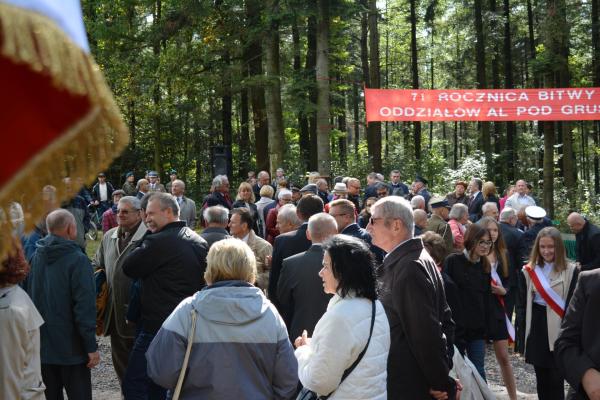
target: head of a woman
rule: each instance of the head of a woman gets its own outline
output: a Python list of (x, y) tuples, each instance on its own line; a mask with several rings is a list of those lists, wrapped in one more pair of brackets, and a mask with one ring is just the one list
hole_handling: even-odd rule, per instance
[(371, 207), (378, 199), (375, 197), (370, 197), (366, 199), (363, 210), (362, 210), (361, 214), (368, 216), (372, 215), (371, 214)]
[(246, 182), (242, 182), (239, 186), (237, 195), (236, 200), (240, 200), (249, 203), (253, 203), (255, 202), (255, 198), (251, 183)]
[(506, 254), (507, 254), (506, 245), (503, 238), (499, 222), (491, 217), (483, 217), (476, 223), (488, 231), (492, 245), (492, 249), (491, 251), (495, 252), (497, 258), (501, 262), (502, 268), (501, 272), (503, 277), (507, 277), (509, 273), (509, 269), (508, 262)]
[(0, 287), (12, 286), (24, 280), (29, 272), (30, 268), (25, 258), (24, 252), (20, 244), (15, 240), (11, 254), (0, 264)]
[(488, 181), (483, 184), (482, 193), (484, 198), (487, 198), (491, 196), (496, 196), (497, 192), (496, 187), (494, 183), (490, 181)]
[(560, 232), (555, 227), (545, 227), (538, 233), (530, 256), (529, 265), (534, 268), (537, 265), (543, 266), (545, 262), (548, 263), (554, 263), (554, 269), (559, 272), (565, 270), (567, 266), (566, 252)]
[(241, 240), (233, 238), (218, 241), (213, 244), (210, 249), (207, 256), (207, 266), (204, 275), (205, 282), (209, 285), (222, 281), (231, 280), (239, 280), (254, 284), (257, 275), (256, 262), (254, 254), (248, 245)]
[(442, 265), (447, 255), (446, 247), (445, 242), (441, 235), (431, 231), (426, 231), (421, 237), (423, 244), (425, 248), (438, 266)]
[(470, 224), (465, 231), (464, 240), (465, 249), (467, 252), (471, 261), (480, 259), (486, 273), (490, 273), (490, 264), (486, 257), (489, 253), (493, 244), (491, 240), (490, 235), (486, 229), (477, 224)]
[(319, 273), (323, 281), (325, 293), (333, 294), (337, 293), (342, 298), (351, 293), (357, 297), (363, 297), (374, 301), (377, 297), (377, 287), (375, 271), (375, 261), (373, 255), (364, 241), (347, 235), (335, 235), (323, 243), (324, 254), (323, 267)]

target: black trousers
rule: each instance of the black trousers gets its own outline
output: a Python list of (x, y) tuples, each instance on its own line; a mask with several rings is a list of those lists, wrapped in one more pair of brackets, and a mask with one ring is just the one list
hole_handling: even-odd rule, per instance
[(534, 366), (536, 376), (537, 390), (539, 400), (565, 400), (564, 381), (563, 377), (557, 368), (546, 368)]
[(41, 364), (43, 381), (46, 386), (45, 396), (47, 400), (63, 400), (63, 387), (66, 392), (69, 400), (92, 400), (91, 371), (85, 364), (64, 366), (63, 365)]

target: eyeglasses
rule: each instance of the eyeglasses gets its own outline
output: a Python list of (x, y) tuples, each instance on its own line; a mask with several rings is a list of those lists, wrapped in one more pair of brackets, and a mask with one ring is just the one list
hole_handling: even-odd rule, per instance
[(488, 247), (492, 246), (493, 242), (492, 241), (480, 240), (478, 243), (478, 245), (484, 247)]
[(376, 218), (372, 217), (369, 220), (369, 222), (371, 225), (375, 225), (375, 223), (377, 220), (381, 220), (384, 218)]

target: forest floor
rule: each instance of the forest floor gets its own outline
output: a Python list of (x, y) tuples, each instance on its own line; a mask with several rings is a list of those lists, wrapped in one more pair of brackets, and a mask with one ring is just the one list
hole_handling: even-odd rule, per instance
[[(99, 350), (101, 354), (101, 362), (92, 372), (93, 398), (101, 400), (121, 400), (119, 385), (116, 375), (113, 368), (110, 353), (110, 342), (109, 338), (99, 337)], [(537, 399), (535, 375), (531, 366), (525, 363), (523, 358), (511, 353), (511, 362), (513, 366), (518, 390), (518, 398), (530, 400)], [(496, 362), (492, 347), (488, 344), (486, 356), (486, 372), (489, 385), (493, 392), (499, 400), (508, 399), (502, 380), (499, 368)]]

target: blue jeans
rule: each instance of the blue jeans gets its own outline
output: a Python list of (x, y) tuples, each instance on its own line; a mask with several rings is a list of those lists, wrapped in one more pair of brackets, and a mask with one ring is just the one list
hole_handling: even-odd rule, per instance
[(166, 390), (160, 386), (155, 384), (147, 375), (147, 363), (145, 354), (153, 339), (155, 334), (144, 332), (143, 330), (138, 333), (129, 358), (128, 364), (123, 383), (123, 394), (126, 400), (164, 400), (166, 397)]
[(484, 366), (485, 362), (485, 341), (482, 339), (475, 339), (477, 340), (466, 341), (466, 353), (468, 357), (475, 366), (477, 370), (484, 380), (486, 379)]

